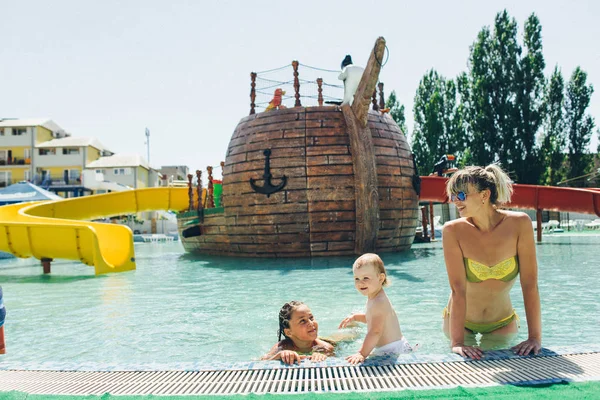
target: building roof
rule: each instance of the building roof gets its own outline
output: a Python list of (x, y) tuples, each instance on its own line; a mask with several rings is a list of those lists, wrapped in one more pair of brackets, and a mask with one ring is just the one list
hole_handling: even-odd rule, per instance
[(146, 160), (141, 156), (137, 154), (115, 154), (111, 156), (102, 157), (86, 165), (86, 168), (95, 169), (99, 168), (124, 167), (136, 167), (140, 166), (146, 169), (150, 169), (148, 164)]
[(46, 148), (69, 147), (85, 147), (90, 146), (95, 148), (99, 150), (106, 150), (105, 146), (97, 139), (92, 137), (67, 137), (65, 138), (60, 138), (37, 144), (36, 144), (35, 148)]
[(54, 132), (65, 132), (63, 128), (62, 128), (53, 121), (47, 118), (31, 118), (27, 119), (0, 119), (0, 127), (28, 127), (41, 126), (45, 128)]
[(9, 186), (0, 190), (0, 205), (34, 201), (51, 200), (62, 199), (61, 197), (29, 182), (23, 181)]

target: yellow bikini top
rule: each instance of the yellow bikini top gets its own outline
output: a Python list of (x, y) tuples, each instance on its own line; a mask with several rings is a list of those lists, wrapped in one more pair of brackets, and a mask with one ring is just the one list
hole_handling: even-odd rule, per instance
[(513, 279), (518, 275), (519, 271), (518, 256), (514, 256), (504, 260), (493, 266), (487, 266), (483, 264), (464, 257), (464, 261), (467, 281), (476, 283), (491, 279), (501, 280), (505, 282), (511, 281)]

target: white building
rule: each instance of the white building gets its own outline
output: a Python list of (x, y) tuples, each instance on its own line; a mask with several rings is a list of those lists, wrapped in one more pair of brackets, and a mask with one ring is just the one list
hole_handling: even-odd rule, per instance
[(114, 182), (134, 189), (159, 186), (159, 171), (150, 167), (145, 159), (141, 156), (137, 154), (115, 154), (110, 156), (101, 158), (86, 165), (86, 170), (93, 170), (98, 174), (102, 174), (104, 180)]

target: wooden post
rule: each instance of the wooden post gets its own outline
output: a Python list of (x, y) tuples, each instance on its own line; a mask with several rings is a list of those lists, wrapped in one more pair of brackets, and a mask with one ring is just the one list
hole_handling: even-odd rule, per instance
[(425, 206), (421, 206), (420, 208), (422, 216), (422, 230), (423, 228), (422, 235), (424, 240), (425, 240), (429, 237), (428, 233), (427, 222), (427, 215), (426, 208)]
[(41, 258), (41, 264), (43, 268), (43, 274), (49, 274), (51, 271), (51, 262), (54, 260), (51, 258)]
[(537, 231), (537, 242), (542, 242), (542, 211), (541, 209), (537, 209), (536, 215)]
[(300, 107), (301, 105), (299, 90), (300, 90), (300, 85), (298, 75), (299, 77), (298, 68), (299, 62), (295, 60), (293, 61), (292, 62), (294, 79), (295, 99), (295, 107)]
[(250, 96), (251, 102), (250, 107), (250, 115), (255, 114), (255, 103), (256, 93), (255, 89), (256, 85), (256, 79), (257, 75), (254, 71), (250, 74), (251, 76), (251, 89)]
[(380, 109), (384, 109), (385, 108), (384, 89), (384, 84), (381, 82), (378, 83), (379, 95), (379, 107)]
[[(369, 104), (371, 101), (373, 91), (375, 90), (378, 79), (381, 66), (379, 62), (382, 58), (385, 50), (385, 39), (381, 37), (376, 40), (374, 48), (372, 51), (355, 94), (353, 103), (351, 107), (356, 119), (361, 127), (366, 127), (368, 118)], [(362, 156), (366, 157), (369, 155), (364, 155)]]
[(214, 199), (214, 192), (213, 181), (212, 172), (213, 168), (211, 166), (207, 166), (208, 177), (207, 196), (207, 203), (206, 208), (215, 208)]
[(200, 170), (196, 170), (197, 182), (197, 192), (198, 202), (197, 209), (198, 211), (203, 208), (202, 199), (202, 187), (201, 172)]
[(321, 78), (317, 78), (316, 83), (317, 81), (318, 89), (318, 104), (319, 106), (323, 106), (322, 86), (323, 80), (322, 78)]
[(377, 97), (377, 93), (375, 89), (373, 92), (372, 99), (372, 108), (374, 111), (378, 111), (379, 107), (378, 109)]
[(349, 104), (343, 104), (341, 108), (345, 120), (349, 138), (354, 174), (355, 190), (355, 216), (356, 220), (355, 253), (360, 254), (376, 251), (376, 245), (379, 228), (379, 205), (378, 182), (373, 141), (371, 132), (368, 126), (362, 126), (361, 121), (357, 119)]
[(435, 236), (434, 217), (434, 211), (433, 202), (429, 202), (430, 219), (431, 235), (431, 240), (435, 240)]
[(385, 48), (385, 40), (380, 36), (377, 40), (355, 94), (352, 106), (345, 104), (341, 107), (344, 117), (349, 138), (354, 173), (355, 193), (355, 219), (356, 223), (355, 244), (355, 253), (360, 254), (376, 251), (376, 246), (379, 229), (379, 204), (378, 179), (375, 158), (375, 153), (372, 134), (367, 124), (370, 102), (379, 76), (380, 66), (375, 63), (381, 58)]
[(188, 180), (188, 194), (189, 202), (188, 211), (192, 211), (194, 209), (193, 194), (193, 186), (192, 182), (193, 176), (192, 174), (188, 174), (187, 176)]
[[(220, 165), (221, 167), (222, 181), (223, 183), (224, 177), (224, 172), (225, 162), (221, 160)], [(223, 200), (223, 189), (224, 187), (222, 182), (222, 184), (220, 196), (220, 206), (223, 207), (224, 207)]]

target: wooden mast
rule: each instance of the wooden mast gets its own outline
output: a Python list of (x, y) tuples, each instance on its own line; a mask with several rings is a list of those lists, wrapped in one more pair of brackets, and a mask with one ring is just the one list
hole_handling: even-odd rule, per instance
[(379, 205), (378, 182), (373, 142), (371, 132), (367, 125), (369, 107), (378, 79), (385, 48), (385, 41), (384, 37), (378, 37), (354, 97), (352, 106), (346, 104), (341, 107), (343, 112), (349, 134), (355, 182), (355, 211), (356, 219), (355, 254), (361, 254), (375, 251), (379, 226)]

